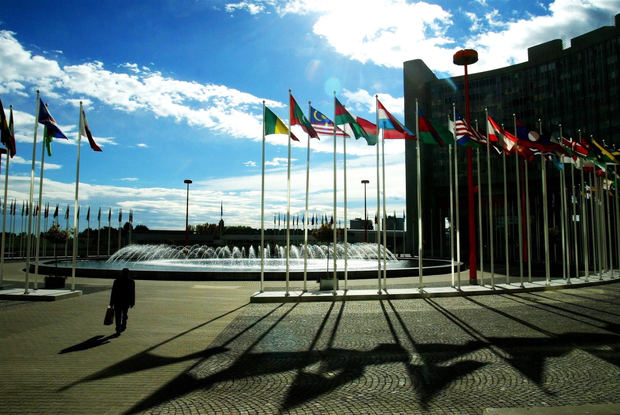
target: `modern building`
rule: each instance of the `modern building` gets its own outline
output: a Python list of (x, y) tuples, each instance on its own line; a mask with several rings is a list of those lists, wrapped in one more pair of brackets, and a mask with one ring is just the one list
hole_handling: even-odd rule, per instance
[[(620, 146), (620, 17), (618, 13), (614, 26), (606, 26), (572, 39), (569, 47), (564, 48), (562, 41), (558, 39), (528, 48), (528, 61), (503, 68), (469, 75), (471, 118), (480, 122), (480, 129), (484, 131), (485, 107), (497, 123), (503, 123), (508, 131), (513, 131), (513, 115), (531, 129), (539, 129), (557, 136), (561, 125), (563, 137), (577, 137), (579, 133), (590, 135), (612, 147)], [(449, 234), (446, 227), (449, 215), (448, 149), (421, 144), (424, 256), (449, 256)], [(415, 128), (415, 99), (419, 101), (420, 108), (426, 116), (447, 123), (454, 102), (458, 112), (465, 117), (464, 76), (438, 79), (421, 59), (404, 62), (405, 123), (411, 129)], [(521, 178), (526, 167), (529, 174), (530, 215), (532, 260), (540, 262), (542, 245), (541, 236), (541, 184), (540, 161), (536, 160), (521, 167)], [(496, 258), (504, 258), (503, 171), (501, 157), (494, 157), (491, 163), (493, 216), (497, 218), (493, 227)], [(461, 237), (461, 259), (467, 262), (468, 254), (467, 166), (464, 148), (458, 147), (460, 233)], [(510, 232), (509, 255), (513, 264), (518, 261), (517, 224), (516, 162), (510, 157), (507, 167), (508, 175), (507, 186)], [(552, 240), (552, 260), (561, 261), (557, 241), (559, 229), (559, 174), (555, 168), (547, 168), (550, 192), (548, 200), (550, 215), (549, 224)], [(406, 142), (407, 199), (407, 218), (417, 218), (416, 187), (416, 142)], [(486, 150), (480, 150), (480, 170), (474, 153), (474, 184), (477, 185), (477, 174), (481, 172), (482, 180), (480, 190), (482, 206), (488, 206), (486, 158)], [(411, 219), (407, 224), (407, 251), (417, 253), (417, 221)], [(482, 235), (485, 262), (489, 261), (488, 253), (489, 249), (488, 208), (480, 221), (476, 216), (476, 233), (480, 222), (485, 226)], [(478, 192), (475, 203), (478, 208)]]

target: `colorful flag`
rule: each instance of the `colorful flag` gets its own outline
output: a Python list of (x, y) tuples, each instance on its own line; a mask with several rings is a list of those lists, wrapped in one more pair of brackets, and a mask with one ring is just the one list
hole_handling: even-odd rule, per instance
[(375, 124), (367, 120), (360, 117), (356, 117), (356, 121), (358, 125), (362, 128), (366, 135), (365, 138), (368, 145), (373, 145), (377, 144), (378, 139), (377, 138), (377, 128)]
[(55, 120), (51, 115), (47, 107), (40, 97), (38, 120), (38, 122), (48, 127), (48, 134), (55, 138), (62, 138), (67, 139), (66, 135), (61, 131)]
[(338, 128), (334, 128), (334, 125), (335, 124), (322, 113), (311, 106), (310, 111), (310, 122), (311, 124), (319, 135), (325, 135), (334, 136), (334, 129), (335, 129), (337, 136), (348, 136), (345, 132)]
[(486, 138), (474, 129), (456, 112), (456, 122), (451, 120), (450, 119), (449, 126), (449, 130), (454, 134), (456, 129), (456, 141), (458, 145), (463, 146), (480, 147), (484, 144), (486, 144)]
[(499, 143), (504, 150), (506, 154), (510, 154), (512, 151), (517, 141), (516, 137), (503, 129), (492, 119), (490, 115), (487, 118), (487, 128), (489, 140), (494, 143)]
[(366, 140), (368, 145), (373, 145), (377, 144), (376, 133), (374, 138), (369, 136), (365, 130), (360, 126), (356, 120), (336, 98), (334, 98), (335, 102), (335, 124), (342, 127), (345, 133), (350, 137), (352, 136), (358, 139), (363, 136)]
[(437, 144), (442, 148), (446, 142), (448, 144), (453, 144), (453, 138), (448, 129), (439, 124), (435, 125), (423, 115), (421, 109), (418, 108), (418, 130), (420, 142), (427, 144)]
[[(279, 134), (289, 135), (289, 130), (285, 124), (267, 107), (265, 107), (264, 124), (264, 135)], [(298, 141), (299, 140), (291, 131), (291, 139)]]
[(14, 134), (13, 121), (13, 115), (12, 106), (10, 109), (10, 117), (8, 123), (7, 121), (3, 106), (0, 99), (0, 139), (1, 143), (5, 145), (11, 158), (16, 154), (16, 147)]
[(289, 96), (290, 100), (290, 125), (300, 125), (303, 130), (309, 135), (314, 138), (319, 138), (317, 133), (308, 120), (301, 109), (296, 102), (292, 94)]
[[(384, 134), (384, 139), (409, 139), (416, 140), (415, 134), (414, 134), (404, 126), (386, 110), (382, 103), (377, 99), (377, 109), (378, 127), (385, 130), (392, 130), (391, 134)], [(394, 134), (395, 131), (399, 134)]]
[(82, 121), (81, 126), (80, 135), (85, 136), (86, 136), (89, 142), (90, 146), (94, 151), (101, 152), (102, 150), (97, 144), (93, 138), (92, 134), (88, 125), (84, 110), (82, 108), (81, 113)]
[(597, 159), (603, 163), (608, 163), (619, 164), (619, 162), (615, 155), (596, 140), (592, 136), (589, 139), (590, 144), (590, 148)]

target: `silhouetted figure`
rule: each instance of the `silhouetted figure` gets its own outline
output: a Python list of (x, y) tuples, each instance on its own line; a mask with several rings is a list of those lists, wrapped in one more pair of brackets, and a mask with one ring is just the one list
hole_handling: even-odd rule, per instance
[(121, 272), (121, 276), (116, 279), (113, 284), (110, 301), (110, 306), (114, 308), (116, 325), (116, 333), (119, 334), (126, 329), (129, 308), (135, 306), (135, 282), (129, 278), (129, 272), (128, 268), (123, 268)]

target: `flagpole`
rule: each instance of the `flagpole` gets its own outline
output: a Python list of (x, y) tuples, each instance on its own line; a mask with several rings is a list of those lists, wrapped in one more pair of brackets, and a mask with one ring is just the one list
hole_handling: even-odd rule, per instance
[[(483, 250), (483, 235), (482, 212), (482, 197), (481, 176), (481, 172), (480, 151), (479, 147), (476, 147), (477, 171), (478, 197), (478, 220), (479, 242), (479, 256), (481, 281), (480, 284), (484, 287), (484, 273)], [(478, 123), (476, 119), (476, 131), (478, 131)]]
[(108, 235), (107, 252), (107, 256), (110, 257), (110, 253), (111, 237), (111, 208), (109, 208), (108, 221)]
[[(612, 234), (611, 223), (612, 225), (611, 218), (611, 206), (609, 200), (609, 189), (605, 193), (605, 201), (607, 221), (606, 232), (607, 233), (608, 249), (609, 254), (608, 257), (609, 271), (611, 274), (612, 279), (613, 277), (613, 257)], [(609, 167), (609, 165), (606, 166), (606, 172)], [(607, 183), (610, 183), (609, 179)]]
[[(516, 173), (517, 195), (517, 206), (518, 228), (519, 254), (519, 270), (520, 286), (523, 287), (524, 286), (523, 279), (523, 241), (522, 218), (521, 195), (521, 190), (519, 166), (520, 162), (518, 152), (518, 140), (515, 144), (515, 165)], [(518, 137), (516, 122), (516, 114), (513, 113), (513, 126), (515, 137)]]
[[(309, 134), (307, 136), (307, 149), (306, 172), (306, 193), (304, 221), (304, 258), (303, 291), (307, 291), (307, 272), (308, 250), (308, 231), (307, 222), (309, 203), (309, 179), (310, 157), (310, 142), (311, 138)], [(311, 101), (308, 102), (309, 108), (309, 112), (311, 112)]]
[(288, 141), (287, 184), (287, 218), (286, 241), (286, 283), (286, 290), (285, 295), (288, 296), (289, 294), (290, 262), (290, 178), (291, 150), (291, 116), (294, 110), (290, 107), (291, 95), (291, 91), (289, 88), (289, 108), (290, 112), (288, 130)]
[(384, 131), (382, 131), (381, 135), (382, 151), (382, 182), (383, 204), (383, 221), (382, 225), (383, 229), (383, 246), (382, 250), (383, 262), (383, 290), (387, 292), (387, 283), (386, 279), (387, 269), (387, 223), (386, 200), (385, 168), (385, 142)]
[[(347, 291), (348, 275), (348, 247), (347, 214), (347, 181), (346, 158), (346, 140), (347, 136), (343, 134), (343, 168), (344, 166), (343, 174), (344, 186), (343, 184), (344, 196), (344, 224), (343, 228), (344, 236), (343, 234), (344, 252), (344, 290)], [(334, 120), (334, 142), (336, 139), (336, 126)], [(334, 98), (335, 96), (335, 90), (334, 92)], [(334, 118), (335, 121), (335, 115)]]
[[(618, 181), (619, 183), (617, 172), (617, 168), (614, 164), (614, 196), (616, 219), (616, 234), (617, 258), (620, 260), (620, 214), (619, 210), (618, 191)], [(618, 267), (620, 271), (620, 262), (619, 261)]]
[[(263, 125), (262, 132), (262, 148), (261, 171), (261, 233), (260, 258), (261, 262), (260, 281), (260, 286), (259, 288), (260, 292), (264, 292), (264, 262), (265, 258), (264, 247), (264, 197), (265, 175), (265, 99), (262, 102)], [(305, 282), (305, 274), (304, 276), (304, 284)]]
[[(35, 171), (36, 151), (38, 119), (40, 108), (40, 93), (37, 89), (36, 102), (35, 119), (33, 144), (32, 163), (30, 181), (29, 201), (31, 208), (33, 203), (34, 177)], [(29, 294), (29, 281), (30, 263), (31, 257), (30, 253), (31, 249), (31, 240), (30, 236), (32, 229), (32, 209), (30, 209), (28, 217), (26, 249), (25, 287), (25, 294)]]
[[(454, 183), (453, 178), (453, 174), (452, 145), (448, 145), (449, 155), (449, 175), (450, 205), (450, 247), (451, 269), (451, 286), (454, 287), (455, 285), (455, 276), (454, 249), (454, 210), (453, 185)], [(454, 136), (454, 144), (456, 147), (456, 121), (455, 119)]]
[[(575, 277), (579, 279), (579, 261), (578, 240), (577, 223), (576, 221), (577, 211), (576, 205), (575, 188), (574, 165), (575, 164), (571, 163), (571, 193), (572, 215), (573, 228), (575, 263)], [(570, 142), (573, 141), (571, 136)]]
[[(550, 271), (549, 244), (548, 221), (547, 193), (547, 182), (546, 175), (545, 160), (544, 156), (541, 156), (541, 170), (542, 192), (543, 216), (544, 247), (545, 251), (545, 270), (546, 286), (550, 285)], [(539, 132), (542, 136), (542, 123), (539, 118)]]
[[(334, 127), (333, 142), (333, 184), (334, 188), (333, 199), (333, 262), (333, 294), (336, 295), (337, 291), (337, 148), (336, 131)], [(335, 128), (336, 110), (334, 105), (334, 126)], [(336, 99), (334, 90), (334, 100)]]
[[(580, 220), (582, 229), (582, 240), (584, 251), (584, 271), (586, 283), (589, 278), (589, 249), (587, 235), (587, 210), (585, 192), (584, 170), (585, 166), (583, 162), (580, 169), (581, 197), (581, 216)], [(581, 129), (578, 130), (579, 136), (579, 143), (582, 143)]]
[[(507, 190), (506, 167), (506, 161), (507, 139), (505, 135), (506, 134), (502, 134), (502, 145), (503, 149), (502, 154), (503, 172), (503, 176), (504, 184), (503, 182), (504, 196), (504, 219), (505, 253), (506, 280), (506, 284), (510, 285), (509, 258), (509, 254), (508, 247), (509, 249), (508, 232), (508, 203)], [(503, 123), (502, 125), (502, 131), (504, 128)]]
[(72, 277), (71, 290), (74, 291), (75, 289), (76, 260), (77, 257), (79, 228), (78, 217), (79, 184), (80, 157), (81, 145), (81, 131), (83, 130), (82, 103), (80, 100), (79, 124), (78, 129), (77, 149), (76, 172), (75, 197), (74, 198), (74, 235), (72, 259), (72, 271), (71, 275)]
[(526, 226), (527, 250), (528, 272), (528, 282), (532, 283), (532, 269), (531, 265), (532, 261), (531, 250), (531, 243), (530, 220), (529, 181), (529, 172), (528, 174), (529, 166), (529, 161), (525, 160), (524, 162), (525, 182), (525, 197), (526, 207), (525, 205), (526, 213)]
[(100, 239), (101, 221), (101, 207), (99, 207), (98, 216), (98, 223), (97, 242), (97, 258), (99, 258), (100, 254)]
[[(4, 263), (5, 257), (5, 241), (6, 219), (8, 184), (9, 171), (10, 157), (11, 150), (7, 144), (6, 160), (5, 175), (5, 181), (3, 203), (3, 215), (2, 236), (1, 245), (0, 262), (1, 260), (0, 269), (0, 287), (2, 287), (4, 283), (4, 275), (5, 267)], [(11, 129), (11, 135), (14, 135), (14, 129), (9, 126)], [(12, 105), (10, 105), (10, 113), (12, 119)]]
[(376, 237), (377, 241), (378, 279), (378, 293), (381, 294), (381, 231), (380, 208), (380, 186), (379, 155), (379, 142), (378, 144), (380, 130), (379, 127), (378, 100), (378, 95), (375, 96), (376, 102), (376, 118), (377, 132), (376, 155), (377, 183), (377, 201), (376, 220), (377, 228)]
[[(419, 286), (419, 290), (422, 291), (424, 286), (423, 283), (423, 240), (422, 217), (421, 188), (421, 164), (420, 149), (419, 126), (419, 105), (417, 97), (416, 100), (416, 142), (417, 146), (416, 151), (417, 177), (417, 197), (418, 219), (418, 254)], [(457, 231), (457, 241), (458, 239), (458, 229)], [(457, 243), (457, 249), (458, 247), (458, 241)], [(458, 248), (457, 250), (457, 256), (458, 254)]]
[(595, 173), (596, 165), (594, 165), (589, 182), (590, 182), (590, 199), (589, 199), (591, 215), (591, 230), (592, 250), (592, 254), (593, 270), (596, 275), (598, 268), (598, 250), (597, 227), (597, 223), (596, 221), (598, 218), (595, 211), (596, 205), (594, 190), (596, 188)]
[[(37, 290), (38, 282), (38, 270), (40, 254), (39, 252), (40, 244), (40, 235), (41, 216), (40, 213), (37, 217), (36, 233), (35, 252), (35, 258), (34, 283), (34, 289)], [(42, 195), (44, 179), (45, 148), (44, 142), (48, 138), (44, 136), (42, 145), (41, 156), (40, 176), (39, 189), (38, 205), (40, 211), (42, 204)], [(31, 214), (33, 209), (31, 205)]]
[[(460, 204), (459, 189), (458, 166), (458, 150), (456, 140), (455, 138), (454, 159), (453, 163), (454, 165), (455, 197), (456, 215), (455, 219), (456, 231), (456, 257), (457, 279), (457, 286), (460, 291), (461, 287), (461, 266), (460, 243)], [(456, 133), (456, 112), (455, 105), (453, 102), (453, 110), (455, 118), (455, 135)]]
[[(568, 266), (567, 262), (571, 259), (567, 255), (567, 240), (566, 217), (567, 213), (565, 207), (565, 186), (564, 163), (564, 157), (562, 154), (560, 157), (561, 164), (560, 162), (560, 209), (561, 231), (562, 265), (563, 279), (567, 280), (567, 272)], [(559, 131), (560, 135), (559, 140), (562, 141), (562, 126), (563, 125), (559, 124)], [(568, 271), (568, 275), (570, 275), (570, 271)]]
[(478, 195), (478, 215), (479, 241), (480, 261), (481, 285), (484, 286), (484, 273), (483, 250), (483, 235), (482, 212), (482, 197), (481, 174), (480, 149), (476, 147), (477, 169)]
[(485, 108), (486, 131), (487, 159), (487, 175), (488, 189), (489, 221), (489, 247), (490, 255), (491, 277), (491, 285), (493, 289), (495, 288), (494, 273), (494, 243), (493, 218), (492, 195), (491, 173), (490, 154), (489, 126), (488, 117), (488, 109)]

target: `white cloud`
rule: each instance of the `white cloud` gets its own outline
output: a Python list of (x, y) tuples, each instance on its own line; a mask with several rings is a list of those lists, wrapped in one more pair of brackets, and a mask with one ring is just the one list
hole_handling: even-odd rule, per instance
[(144, 148), (148, 148), (148, 145), (144, 143), (139, 143), (138, 142), (137, 147)]
[(138, 178), (132, 177), (126, 177), (124, 178), (119, 179), (122, 181), (134, 182), (139, 180)]
[[(438, 5), (422, 1), (388, 0), (344, 0), (340, 1), (320, 0), (255, 0), (253, 4), (265, 6), (266, 13), (270, 7), (280, 15), (295, 14), (316, 18), (312, 32), (326, 40), (336, 52), (353, 60), (394, 68), (401, 68), (404, 61), (421, 58), (435, 72), (460, 75), (462, 70), (451, 62), (453, 54), (464, 47), (478, 49), (480, 61), (471, 68), (472, 72), (494, 69), (527, 60), (527, 48), (557, 38), (563, 39), (566, 47), (570, 38), (575, 37), (604, 25), (613, 24), (614, 15), (620, 10), (620, 0), (554, 0), (547, 6), (537, 3), (543, 15), (536, 16), (524, 12), (503, 16), (485, 0), (475, 0), (477, 7), (489, 9), (479, 13), (484, 18), (479, 18), (469, 11), (457, 10), (453, 13), (464, 13), (472, 22), (471, 37), (453, 39), (448, 34), (452, 21), (452, 13)], [(492, 29), (480, 33), (482, 23)], [(526, 16), (519, 19), (513, 16)]]
[[(344, 89), (343, 94), (348, 104), (355, 110), (375, 113), (375, 108), (376, 104), (375, 99), (375, 94), (372, 94), (366, 90), (362, 89), (358, 89), (357, 91), (351, 91)], [(378, 93), (378, 99), (392, 115), (400, 115), (404, 114), (404, 97), (396, 98), (388, 94)]]
[[(288, 161), (288, 158), (275, 158), (270, 161), (265, 161), (265, 166), (269, 166), (278, 167), (283, 165), (286, 166)], [(291, 159), (292, 164), (297, 159)]]
[(255, 162), (251, 160), (247, 161), (243, 163), (246, 167), (254, 167), (256, 166), (256, 162)]
[[(33, 54), (22, 46), (11, 31), (0, 31), (0, 92), (10, 92), (24, 95), (29, 86), (38, 85), (46, 98), (59, 98), (64, 95), (73, 106), (79, 100), (89, 103), (97, 100), (124, 112), (149, 111), (157, 117), (169, 117), (192, 126), (207, 128), (218, 133), (237, 138), (248, 138), (260, 140), (262, 98), (223, 85), (207, 84), (178, 80), (153, 71), (138, 71), (137, 64), (127, 63), (120, 65), (131, 73), (114, 72), (105, 68), (102, 62), (96, 61), (62, 67), (55, 61)], [(276, 101), (267, 100), (266, 104), (273, 108), (278, 108), (284, 105)]]
[(265, 9), (264, 5), (250, 2), (248, 1), (242, 1), (242, 2), (226, 4), (225, 8), (226, 12), (231, 13), (235, 12), (237, 10), (247, 10), (250, 14), (255, 15), (261, 12)]

